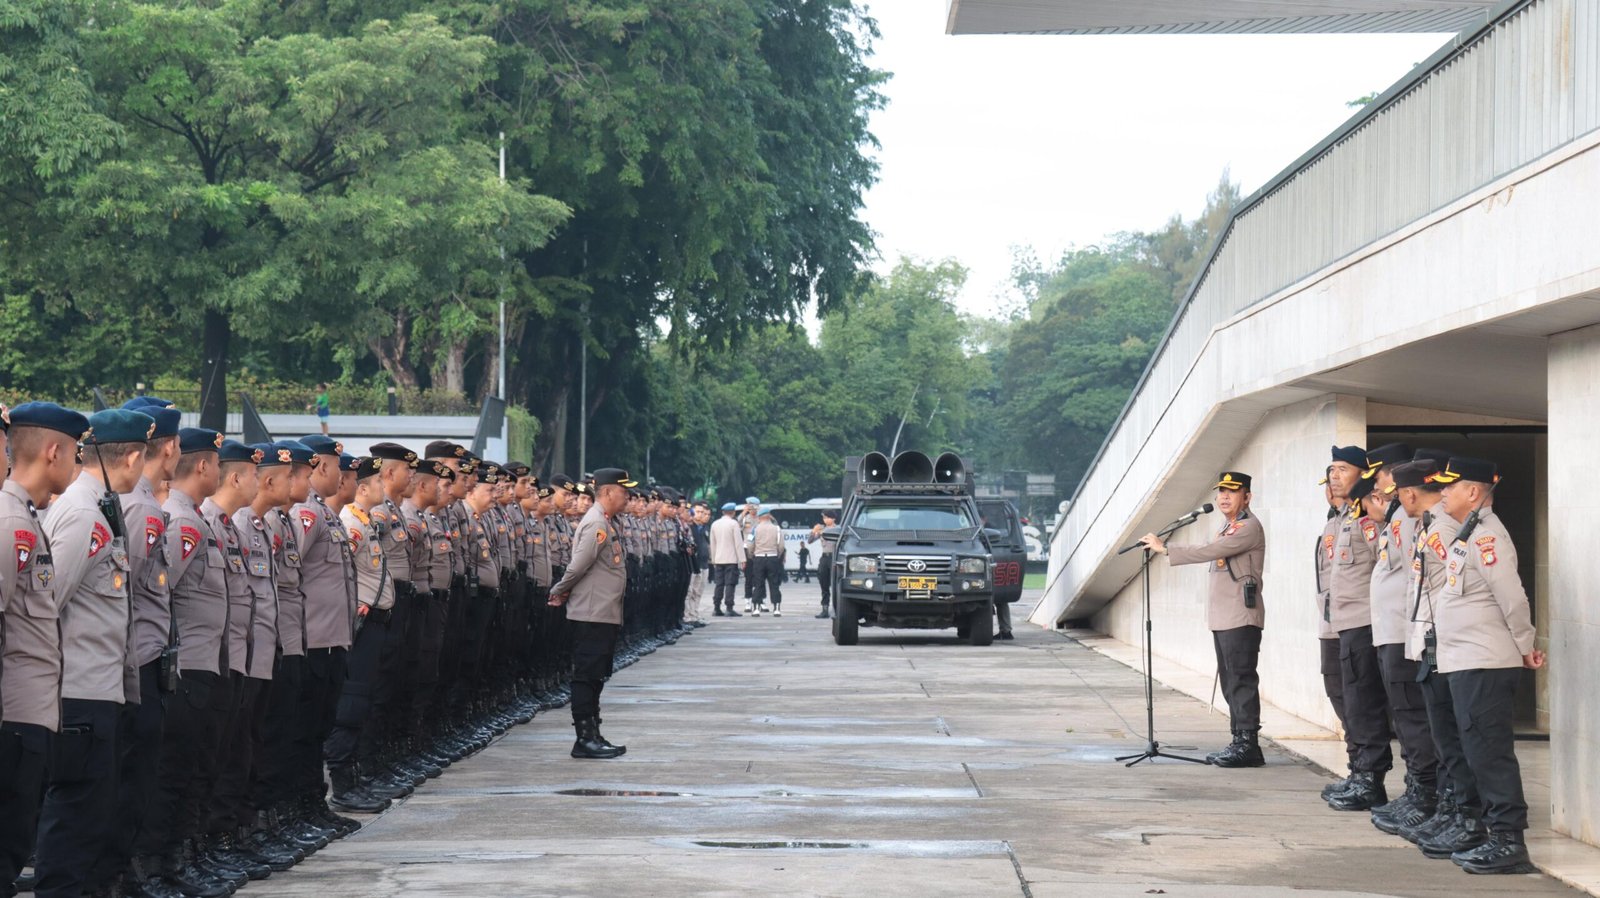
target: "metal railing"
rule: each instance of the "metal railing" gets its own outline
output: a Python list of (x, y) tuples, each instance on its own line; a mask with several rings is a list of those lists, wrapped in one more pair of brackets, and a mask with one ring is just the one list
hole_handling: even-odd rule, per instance
[(1099, 508), (1115, 488), (1114, 476), (1090, 483), (1107, 457), (1131, 459), (1150, 434), (1216, 325), (1305, 278), (1600, 127), (1600, 0), (1509, 0), (1494, 8), (1481, 25), (1460, 33), (1236, 208), (1091, 464), (1072, 493), (1075, 508)]

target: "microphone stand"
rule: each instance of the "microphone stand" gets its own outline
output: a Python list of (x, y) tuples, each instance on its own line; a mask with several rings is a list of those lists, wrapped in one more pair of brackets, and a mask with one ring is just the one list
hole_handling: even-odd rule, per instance
[[(1166, 758), (1200, 764), (1209, 764), (1208, 760), (1170, 753), (1163, 750), (1155, 737), (1154, 717), (1153, 644), (1151, 604), (1150, 567), (1153, 551), (1144, 547), (1142, 565), (1143, 595), (1143, 610), (1145, 634), (1144, 669), (1147, 721), (1147, 747), (1140, 753), (1116, 757), (1115, 760), (1130, 768), (1141, 762), (1158, 758)], [(1196, 515), (1172, 523), (1156, 534), (1160, 537), (1166, 537), (1197, 519)]]

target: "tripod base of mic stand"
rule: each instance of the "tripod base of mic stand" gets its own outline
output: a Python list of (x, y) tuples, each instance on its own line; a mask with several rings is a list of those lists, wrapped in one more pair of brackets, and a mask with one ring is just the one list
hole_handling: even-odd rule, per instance
[(1211, 764), (1208, 760), (1169, 753), (1162, 750), (1158, 742), (1152, 741), (1148, 743), (1148, 748), (1141, 753), (1115, 757), (1116, 762), (1124, 762), (1124, 767), (1131, 767), (1141, 762), (1158, 758), (1164, 758), (1205, 765)]

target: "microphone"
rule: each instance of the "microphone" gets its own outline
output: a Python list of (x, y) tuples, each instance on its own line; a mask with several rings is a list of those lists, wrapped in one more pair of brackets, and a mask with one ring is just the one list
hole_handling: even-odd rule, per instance
[[(1192, 523), (1200, 517), (1213, 511), (1215, 507), (1210, 503), (1205, 503), (1200, 507), (1179, 518), (1160, 531), (1160, 535), (1167, 535), (1183, 526)], [(1141, 547), (1141, 544), (1136, 542), (1119, 550), (1117, 554), (1123, 554)]]

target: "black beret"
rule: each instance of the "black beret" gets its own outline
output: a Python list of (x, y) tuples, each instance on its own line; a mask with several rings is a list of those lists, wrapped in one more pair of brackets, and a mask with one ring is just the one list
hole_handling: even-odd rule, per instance
[(371, 456), (362, 456), (356, 459), (353, 467), (358, 481), (372, 477), (379, 473), (383, 459)]
[(1365, 450), (1358, 446), (1347, 446), (1343, 447), (1332, 446), (1332, 462), (1344, 462), (1364, 471), (1368, 467)]
[(464, 458), (468, 453), (467, 448), (449, 441), (437, 440), (428, 443), (424, 450), (424, 457), (429, 459), (452, 458)]
[(369, 450), (369, 456), (379, 459), (402, 461), (407, 463), (414, 467), (418, 459), (416, 453), (397, 443), (391, 442), (381, 442), (372, 445)]

